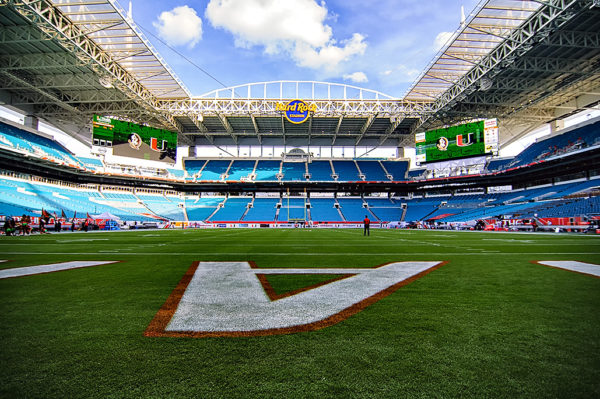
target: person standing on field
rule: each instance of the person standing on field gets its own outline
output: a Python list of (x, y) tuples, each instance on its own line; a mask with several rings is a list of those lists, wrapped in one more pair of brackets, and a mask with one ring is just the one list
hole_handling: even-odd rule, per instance
[(363, 221), (364, 230), (363, 233), (364, 236), (370, 236), (370, 220), (367, 215), (365, 215), (365, 219)]

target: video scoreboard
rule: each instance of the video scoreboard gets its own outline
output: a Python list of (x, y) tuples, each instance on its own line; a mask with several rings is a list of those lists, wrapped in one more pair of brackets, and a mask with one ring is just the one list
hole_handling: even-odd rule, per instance
[(415, 134), (416, 156), (416, 160), (418, 164), (444, 161), (461, 158), (497, 154), (499, 143), (497, 119), (487, 119), (429, 131)]
[(93, 116), (93, 145), (103, 147), (112, 147), (114, 155), (157, 161), (172, 162), (176, 162), (177, 140), (177, 133), (166, 130), (159, 129), (130, 122), (113, 119), (97, 115)]

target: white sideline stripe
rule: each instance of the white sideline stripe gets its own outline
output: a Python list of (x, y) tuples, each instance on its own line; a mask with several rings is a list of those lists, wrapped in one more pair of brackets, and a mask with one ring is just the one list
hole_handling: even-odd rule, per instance
[[(376, 245), (379, 247), (398, 247), (400, 241), (417, 246), (423, 246), (430, 245), (443, 247), (462, 248), (462, 246), (458, 246), (451, 243), (446, 244), (406, 239), (382, 239)], [(313, 247), (318, 243), (320, 248), (329, 247), (372, 247), (374, 244), (358, 244), (354, 243), (350, 244), (337, 243), (333, 244), (323, 244), (318, 241), (304, 241), (300, 244), (286, 245), (286, 247), (300, 248)], [(585, 242), (569, 243), (545, 243), (511, 242), (510, 246), (571, 246), (578, 245), (585, 246), (590, 244)], [(107, 239), (99, 239), (85, 240), (58, 240), (51, 242), (35, 243), (36, 246), (53, 246), (57, 243), (67, 243), (81, 245), (88, 245), (90, 241), (107, 241)], [(178, 240), (172, 244), (188, 243), (192, 243), (196, 246), (205, 246), (210, 247), (223, 244), (217, 241), (197, 240)], [(0, 243), (0, 247), (6, 246), (7, 247), (28, 246), (35, 245), (30, 242), (28, 243)], [(248, 247), (249, 240), (242, 243), (227, 243), (227, 247)], [(154, 243), (152, 244), (136, 244), (137, 246), (144, 245), (159, 245)], [(261, 244), (257, 240), (253, 242)], [(476, 245), (478, 243), (471, 243)]]
[[(599, 255), (600, 252), (504, 252), (496, 251), (491, 251), (472, 253), (425, 252), (379, 252), (375, 255), (382, 256), (442, 256), (445, 258), (449, 256), (460, 256), (505, 255), (540, 255), (544, 256), (549, 255)], [(233, 255), (248, 255), (248, 252), (234, 252), (230, 251), (216, 252), (132, 252), (113, 250), (108, 250), (101, 252), (105, 255), (134, 256), (210, 256)], [(375, 254), (360, 252), (345, 252), (341, 253), (327, 252), (252, 252), (252, 255), (264, 256), (350, 256), (373, 257)], [(2, 251), (3, 254), (18, 255), (90, 255), (90, 252), (38, 252)]]
[[(412, 277), (441, 263), (437, 260), (427, 262), (397, 262), (373, 269), (363, 269), (355, 276), (333, 282), (323, 286), (275, 301), (269, 299), (256, 275), (259, 269), (254, 269), (246, 262), (200, 262), (171, 320), (165, 331), (219, 332), (257, 331), (305, 325), (321, 321), (350, 307), (396, 284)], [(307, 269), (322, 273), (326, 270), (346, 271), (355, 269)], [(287, 269), (277, 269), (280, 272)]]
[(114, 263), (118, 261), (70, 261), (72, 262), (67, 262), (34, 266), (0, 270), (0, 279), (1, 279), (31, 275), (43, 273), (47, 273), (71, 269), (95, 266)]
[(539, 264), (555, 267), (563, 269), (568, 270), (600, 277), (600, 265), (593, 264), (575, 261), (538, 261)]

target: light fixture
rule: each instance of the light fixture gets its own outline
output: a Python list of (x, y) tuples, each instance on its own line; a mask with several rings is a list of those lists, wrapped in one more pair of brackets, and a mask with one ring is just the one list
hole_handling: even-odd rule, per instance
[(105, 88), (111, 88), (113, 87), (112, 80), (109, 76), (104, 75), (99, 78), (99, 83)]
[(479, 81), (480, 89), (481, 91), (485, 91), (489, 90), (492, 86), (493, 83), (492, 80), (486, 77), (484, 77)]

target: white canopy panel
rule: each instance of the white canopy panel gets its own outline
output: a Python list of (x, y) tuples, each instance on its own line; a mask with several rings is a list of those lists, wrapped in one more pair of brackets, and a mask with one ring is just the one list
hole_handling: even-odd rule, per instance
[(537, 1), (507, 0), (482, 0), (461, 25), (421, 74), (404, 97), (405, 100), (433, 101), (455, 83), (485, 56), (508, 37), (517, 28), (542, 6), (541, 2)]
[[(144, 36), (128, 14), (119, 6), (115, 0), (50, 0), (53, 5), (61, 11), (64, 16), (71, 20), (72, 24), (82, 31), (84, 35), (98, 45), (112, 60), (120, 65), (151, 93), (158, 99), (167, 98), (185, 98), (190, 97), (190, 92)], [(110, 80), (106, 80), (105, 84), (111, 84)]]

